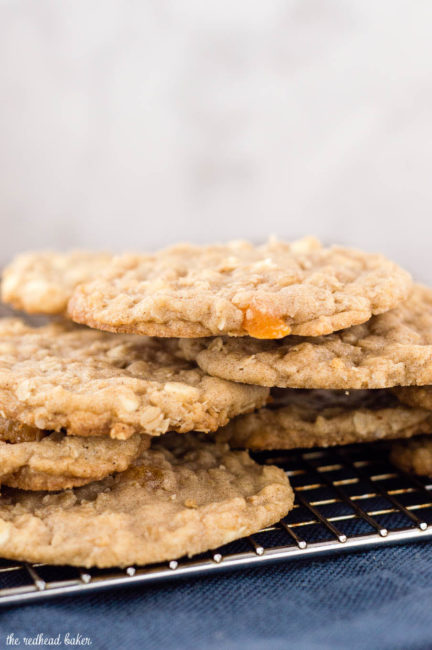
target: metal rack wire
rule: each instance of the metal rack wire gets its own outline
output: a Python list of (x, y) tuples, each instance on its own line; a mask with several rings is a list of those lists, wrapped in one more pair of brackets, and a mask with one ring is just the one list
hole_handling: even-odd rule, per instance
[(394, 468), (388, 461), (388, 447), (383, 444), (372, 444), (309, 451), (269, 452), (256, 454), (256, 459), (263, 463), (277, 464), (286, 471), (296, 492), (296, 502), (293, 510), (285, 520), (252, 536), (191, 559), (181, 559), (161, 565), (145, 567), (130, 567), (123, 570), (81, 570), (74, 568), (11, 562), (0, 562), (0, 605), (18, 604), (45, 598), (85, 593), (103, 589), (139, 585), (183, 577), (209, 575), (222, 571), (255, 566), (278, 561), (300, 559), (328, 554), (355, 551), (385, 545), (432, 539), (432, 486), (429, 481), (408, 475)]

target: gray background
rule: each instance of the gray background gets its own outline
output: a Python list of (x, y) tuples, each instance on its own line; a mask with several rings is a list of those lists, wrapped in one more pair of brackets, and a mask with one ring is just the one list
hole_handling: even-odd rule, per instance
[(312, 233), (326, 239), (386, 252), (415, 272), (422, 280), (432, 280), (430, 260), (432, 189), (432, 2), (361, 0), (153, 0), (0, 0), (0, 262), (8, 260), (15, 251), (38, 247), (100, 247), (108, 249), (148, 249), (180, 240), (206, 241), (245, 237), (260, 240), (272, 232), (286, 238)]

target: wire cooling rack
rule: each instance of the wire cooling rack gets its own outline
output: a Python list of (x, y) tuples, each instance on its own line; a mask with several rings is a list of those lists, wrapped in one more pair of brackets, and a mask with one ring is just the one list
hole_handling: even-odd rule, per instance
[(209, 575), (222, 571), (262, 565), (277, 561), (286, 561), (343, 552), (350, 552), (385, 545), (432, 539), (432, 485), (429, 481), (408, 475), (396, 469), (388, 462), (388, 447), (382, 443), (317, 450), (261, 453), (254, 455), (259, 462), (279, 465), (286, 471), (296, 492), (295, 506), (289, 516), (278, 524), (253, 535), (200, 556), (147, 567), (130, 567), (123, 570), (80, 570), (75, 568), (11, 562), (0, 562), (0, 605), (18, 604), (45, 598), (85, 593), (103, 589), (148, 584), (177, 578)]

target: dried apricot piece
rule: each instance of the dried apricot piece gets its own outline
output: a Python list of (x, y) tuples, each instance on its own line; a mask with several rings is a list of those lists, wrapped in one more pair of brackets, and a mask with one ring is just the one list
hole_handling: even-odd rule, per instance
[(261, 311), (253, 307), (248, 307), (244, 312), (243, 328), (247, 331), (250, 336), (260, 339), (273, 339), (282, 338), (285, 336), (290, 334), (291, 328), (280, 318)]

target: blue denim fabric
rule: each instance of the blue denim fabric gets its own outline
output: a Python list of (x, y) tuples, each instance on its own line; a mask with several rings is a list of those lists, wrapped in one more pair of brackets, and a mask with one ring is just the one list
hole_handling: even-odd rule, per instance
[(82, 597), (74, 597), (0, 611), (0, 648), (6, 647), (6, 635), (12, 632), (21, 637), (25, 634), (33, 636), (39, 632), (52, 636), (77, 633), (91, 637), (93, 649), (112, 650), (141, 648), (159, 650), (199, 648), (251, 650), (292, 648), (298, 649), (419, 650), (432, 648), (432, 546), (427, 542), (323, 559), (283, 563), (262, 568), (227, 573), (216, 577), (180, 581), (131, 590), (109, 591)]

